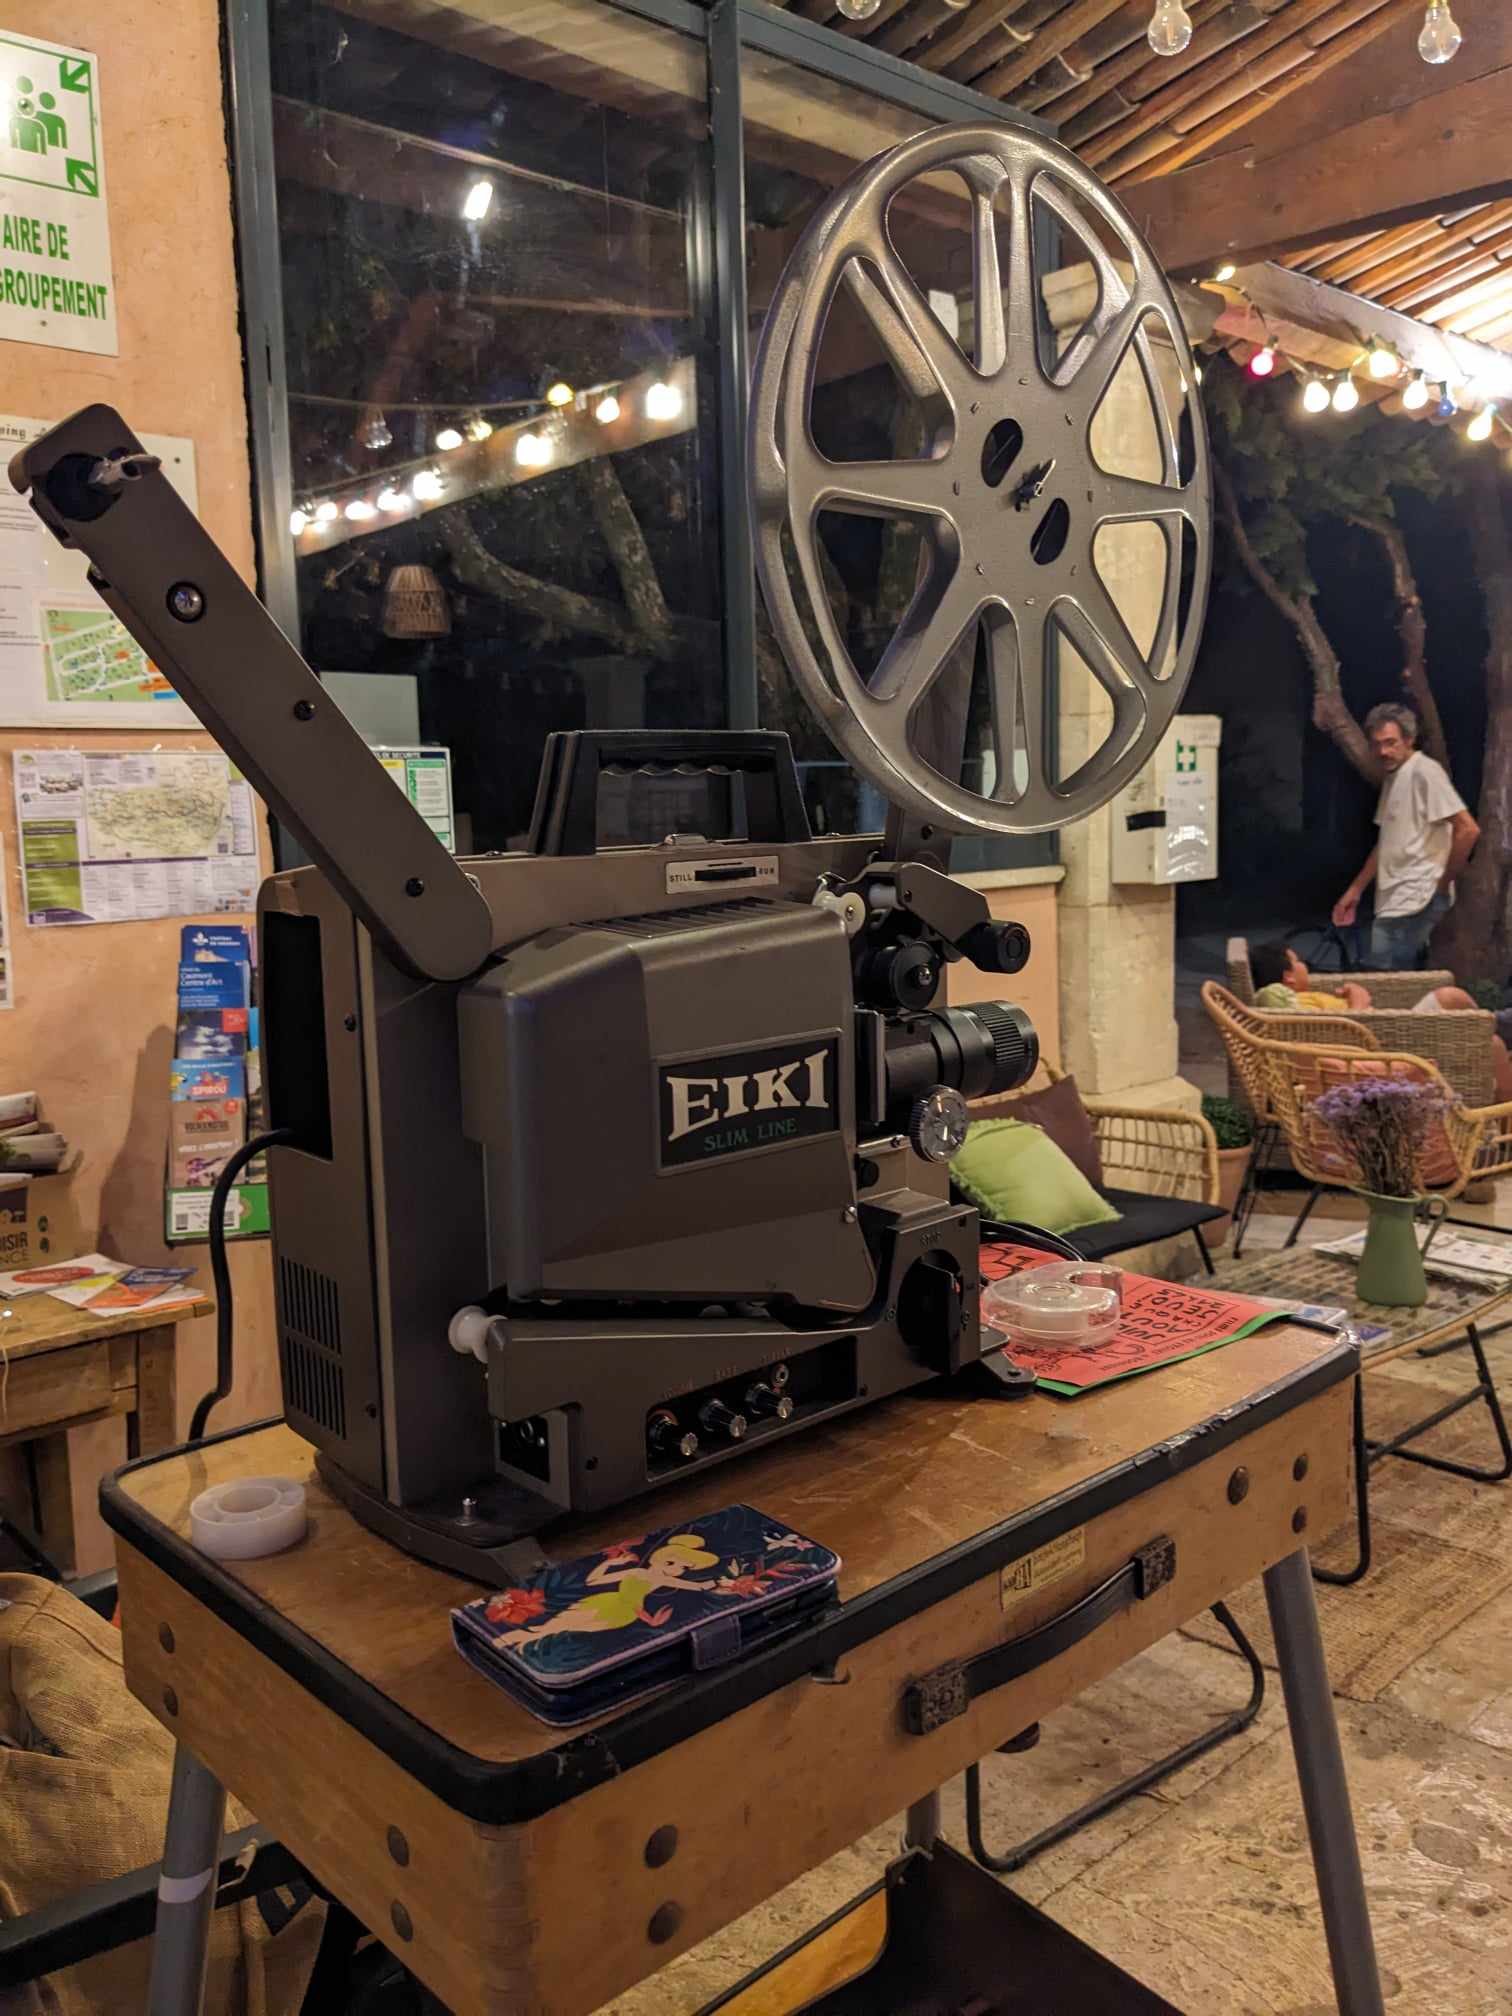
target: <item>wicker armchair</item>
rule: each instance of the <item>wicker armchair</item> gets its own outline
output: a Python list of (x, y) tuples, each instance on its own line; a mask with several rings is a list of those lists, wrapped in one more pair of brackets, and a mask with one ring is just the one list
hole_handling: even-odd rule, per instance
[(1456, 1099), (1453, 1088), (1433, 1062), (1401, 1053), (1290, 1041), (1258, 1043), (1269, 1103), (1296, 1169), (1314, 1187), (1302, 1219), (1322, 1188), (1361, 1187), (1361, 1173), (1341, 1139), (1317, 1117), (1312, 1103), (1320, 1094), (1355, 1075), (1408, 1078), (1437, 1085), (1445, 1097), (1445, 1110), (1418, 1153), (1418, 1190), (1455, 1198), (1469, 1183), (1491, 1179), (1512, 1170), (1512, 1102), (1470, 1109)]
[[(1430, 1059), (1464, 1103), (1478, 1108), (1492, 1101), (1495, 1085), (1494, 1016), (1478, 1009), (1411, 1014), (1412, 1006), (1432, 988), (1454, 984), (1454, 975), (1445, 969), (1408, 972), (1353, 973), (1336, 977), (1359, 982), (1371, 992), (1372, 1006), (1349, 1014), (1355, 1029), (1369, 1032), (1370, 1046)], [(1254, 992), (1247, 939), (1235, 937), (1228, 940), (1226, 963), (1234, 1002), (1262, 1021), (1261, 1033), (1272, 1040), (1329, 1043), (1342, 1040), (1336, 1033), (1343, 1018), (1283, 1015), (1253, 1008)], [(1253, 1107), (1253, 1096), (1236, 1073), (1230, 1052), (1230, 1096)], [(1319, 975), (1319, 981), (1325, 992), (1332, 976)]]
[(1230, 1096), (1262, 1126), (1274, 1120), (1262, 1054), (1265, 1043), (1290, 1041), (1371, 1050), (1381, 1047), (1376, 1036), (1360, 1018), (1329, 1014), (1265, 1011), (1249, 1006), (1215, 982), (1209, 980), (1201, 987), (1201, 999), (1224, 1044), (1228, 1065)]

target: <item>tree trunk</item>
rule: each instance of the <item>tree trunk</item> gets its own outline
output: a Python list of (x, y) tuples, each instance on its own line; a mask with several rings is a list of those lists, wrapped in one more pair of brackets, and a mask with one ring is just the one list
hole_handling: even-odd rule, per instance
[(1365, 734), (1343, 697), (1339, 661), (1318, 618), (1309, 594), (1288, 595), (1256, 554), (1241, 515), (1232, 483), (1221, 462), (1212, 463), (1220, 510), (1245, 571), (1296, 632), (1312, 678), (1312, 720), (1315, 727), (1329, 736), (1354, 768), (1371, 783), (1380, 783), (1381, 773)]
[(1487, 978), (1504, 985), (1512, 971), (1512, 931), (1509, 927), (1509, 905), (1512, 901), (1512, 539), (1509, 535), (1498, 468), (1491, 457), (1470, 457), (1465, 493), (1472, 552), (1487, 614), (1489, 644), (1485, 667), (1487, 737), (1478, 814), (1481, 836), (1471, 861), (1456, 887), (1456, 904), (1434, 939), (1433, 955), (1463, 980)]
[(1385, 548), (1392, 579), (1403, 658), (1400, 677), (1406, 699), (1420, 721), (1416, 744), (1448, 771), (1449, 757), (1436, 699), (1429, 680), (1426, 661), (1426, 623), (1414, 573), (1401, 529), (1390, 520), (1358, 515), (1350, 521), (1374, 534)]

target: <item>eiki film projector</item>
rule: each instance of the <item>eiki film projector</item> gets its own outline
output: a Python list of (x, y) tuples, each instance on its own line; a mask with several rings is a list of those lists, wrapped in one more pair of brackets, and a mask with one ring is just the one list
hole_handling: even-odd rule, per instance
[[(1192, 360), (1168, 284), (1124, 210), (1070, 152), (1024, 129), (984, 125), (926, 131), (862, 165), (809, 221), (776, 291), (754, 367), (748, 458), (760, 584), (791, 675), (839, 751), (892, 805), (887, 836), (811, 837), (786, 736), (760, 732), (556, 734), (548, 740), (527, 851), (455, 860), (433, 835), (114, 410), (89, 406), (16, 454), (9, 473), (51, 532), (88, 556), (93, 585), (316, 864), (272, 875), (258, 899), (258, 946), (270, 1149), (271, 1235), (287, 1420), (317, 1447), (322, 1476), (359, 1517), (409, 1550), (484, 1581), (504, 1581), (535, 1564), (534, 1535), (567, 1513), (604, 1508), (931, 1379), (968, 1375), (990, 1392), (1019, 1376), (978, 1316), (978, 1214), (951, 1199), (948, 1174), (972, 1097), (1016, 1087), (1036, 1068), (1037, 1037), (1012, 1000), (945, 1006), (944, 969), (960, 958), (1007, 980), (1028, 958), (1028, 936), (947, 871), (949, 834), (1025, 835), (1061, 826), (1105, 803), (1153, 753), (1179, 704), (1198, 644), (1211, 557), (1207, 449)], [(919, 458), (832, 462), (812, 432), (815, 361), (830, 306), (845, 289), (929, 423)], [(919, 582), (897, 632), (867, 677), (857, 671), (825, 596), (816, 525), (824, 510), (906, 519), (919, 529)], [(967, 348), (951, 339), (892, 246), (888, 207), (908, 183), (947, 172), (966, 186), (974, 253)], [(744, 810), (738, 837), (600, 845), (604, 803), (655, 805), (668, 777)], [(1057, 639), (1070, 644), (1109, 697), (1107, 739), (1068, 776), (1056, 775), (1047, 671)], [(1113, 475), (1093, 453), (1093, 420), (1116, 372), (1143, 375), (1159, 475)], [(1100, 530), (1143, 522), (1161, 607), (1148, 644), (1138, 644), (1093, 559)], [(1095, 307), (1058, 352), (1042, 328), (1041, 209), (1095, 275)], [(996, 759), (988, 792), (961, 783), (965, 705), (947, 703), (985, 661)]]

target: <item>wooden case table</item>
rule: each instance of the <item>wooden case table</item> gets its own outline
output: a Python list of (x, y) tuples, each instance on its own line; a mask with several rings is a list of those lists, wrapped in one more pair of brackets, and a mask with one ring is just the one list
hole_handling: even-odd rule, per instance
[[(830, 1544), (843, 1556), (840, 1604), (749, 1659), (700, 1675), (633, 1709), (563, 1732), (538, 1723), (459, 1659), (449, 1638), (448, 1610), (476, 1589), (399, 1552), (360, 1526), (316, 1479), (310, 1446), (276, 1423), (125, 1468), (101, 1493), (118, 1544), (125, 1667), (130, 1688), (179, 1740), (159, 1908), (152, 2009), (174, 2016), (197, 2009), (224, 1786), (231, 1789), (453, 2011), (574, 2016), (593, 2010), (905, 1807), (926, 1835), (941, 1784), (1254, 1576), (1265, 1573), (1342, 2009), (1371, 2016), (1382, 2006), (1307, 1564), (1306, 1538), (1334, 1529), (1347, 1510), (1354, 1349), (1319, 1331), (1278, 1324), (1217, 1351), (1075, 1400), (969, 1398), (942, 1387), (888, 1402), (547, 1537), (548, 1553), (563, 1558), (742, 1498)], [(310, 1533), (288, 1553), (225, 1570), (188, 1544), (189, 1501), (212, 1481), (272, 1473), (300, 1478), (310, 1493)], [(1138, 1552), (1172, 1568), (1110, 1610)], [(1001, 1683), (971, 1660), (994, 1651), (1023, 1669)]]

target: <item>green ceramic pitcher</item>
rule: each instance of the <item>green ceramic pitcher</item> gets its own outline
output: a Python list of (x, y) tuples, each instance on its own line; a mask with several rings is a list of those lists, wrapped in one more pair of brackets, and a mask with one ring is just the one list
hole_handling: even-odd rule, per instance
[(1415, 1237), (1415, 1219), (1420, 1205), (1425, 1205), (1441, 1219), (1448, 1206), (1443, 1197), (1395, 1197), (1361, 1191), (1369, 1208), (1369, 1223), (1355, 1288), (1361, 1301), (1384, 1306), (1419, 1307), (1428, 1297), (1422, 1254)]

